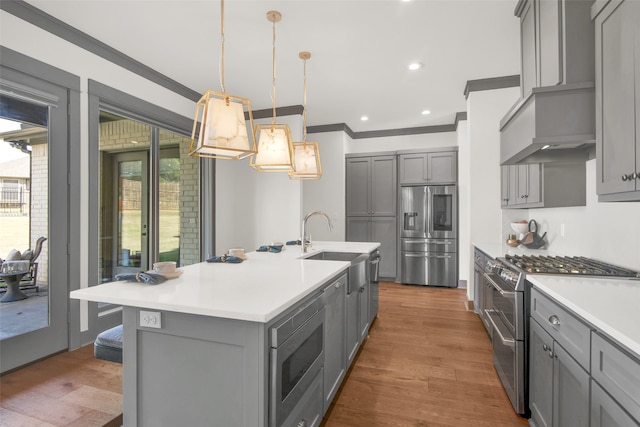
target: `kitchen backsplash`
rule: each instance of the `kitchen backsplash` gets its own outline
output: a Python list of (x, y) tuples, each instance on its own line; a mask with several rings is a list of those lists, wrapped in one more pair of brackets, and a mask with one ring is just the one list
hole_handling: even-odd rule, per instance
[[(503, 239), (513, 233), (510, 223), (514, 221), (535, 219), (538, 224), (538, 230), (540, 234), (547, 232), (547, 249), (560, 254), (572, 256), (585, 256), (640, 271), (640, 252), (637, 247), (640, 240), (640, 202), (618, 203), (598, 203), (596, 194), (595, 159), (586, 163), (587, 195), (587, 205), (582, 207), (517, 210), (502, 209), (502, 221)], [(561, 228), (564, 223), (564, 236), (561, 235)]]

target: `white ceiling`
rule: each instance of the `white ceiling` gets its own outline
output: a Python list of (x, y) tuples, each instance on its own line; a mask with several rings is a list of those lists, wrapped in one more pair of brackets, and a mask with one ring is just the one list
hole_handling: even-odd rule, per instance
[[(254, 110), (271, 108), (272, 52), (272, 25), (266, 18), (266, 11), (276, 10), (282, 13), (282, 21), (276, 25), (277, 71), (276, 97), (278, 107), (302, 104), (303, 82), (303, 61), (297, 56), (300, 51), (311, 51), (312, 57), (307, 62), (307, 126), (345, 123), (355, 131), (394, 129), (454, 123), (455, 112), (467, 110), (463, 92), (466, 82), (471, 80), (519, 74), (519, 21), (513, 14), (517, 0), (417, 0), (406, 2), (393, 0), (226, 0), (225, 5), (225, 84), (227, 93), (250, 99)], [(27, 0), (31, 4), (199, 93), (211, 89), (219, 91), (220, 25), (220, 1), (212, 0)], [(411, 72), (406, 68), (413, 60), (424, 63), (424, 69)], [(364, 114), (370, 118), (366, 123), (359, 120)], [(427, 116), (420, 115), (426, 109), (433, 112)]]

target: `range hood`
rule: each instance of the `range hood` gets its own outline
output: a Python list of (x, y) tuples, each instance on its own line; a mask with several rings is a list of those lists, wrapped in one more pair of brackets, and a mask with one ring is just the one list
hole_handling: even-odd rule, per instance
[(500, 122), (500, 165), (531, 163), (568, 162), (586, 161), (595, 156), (595, 84), (590, 82), (533, 88), (530, 95), (516, 103)]

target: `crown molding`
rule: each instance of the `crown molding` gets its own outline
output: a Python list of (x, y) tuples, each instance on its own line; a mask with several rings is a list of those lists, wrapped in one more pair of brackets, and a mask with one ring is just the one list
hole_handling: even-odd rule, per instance
[(470, 92), (499, 89), (520, 86), (520, 75), (511, 75), (509, 76), (505, 76), (473, 80), (467, 81), (464, 90), (465, 99), (468, 98)]

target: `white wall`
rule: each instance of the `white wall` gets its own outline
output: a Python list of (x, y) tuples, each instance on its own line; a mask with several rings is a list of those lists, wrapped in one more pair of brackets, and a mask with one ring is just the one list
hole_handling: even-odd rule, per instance
[[(503, 223), (503, 236), (512, 233), (509, 221), (517, 219), (535, 219), (539, 226), (540, 233), (547, 231), (547, 249), (561, 255), (590, 257), (617, 265), (640, 271), (640, 251), (637, 246), (640, 241), (640, 203), (635, 202), (619, 203), (598, 203), (596, 192), (596, 159), (586, 163), (586, 183), (587, 205), (583, 207), (530, 209), (523, 212), (513, 211), (504, 213), (507, 219)], [(560, 225), (564, 223), (565, 235), (561, 237)]]
[[(249, 166), (249, 158), (241, 161), (216, 161), (216, 240), (215, 244), (216, 256), (225, 253), (232, 247), (243, 247), (247, 252), (255, 250), (260, 246), (276, 241), (285, 241), (298, 239), (302, 210), (302, 186), (301, 181), (289, 179), (287, 173), (261, 173)], [(302, 116), (296, 115), (277, 118), (277, 123), (285, 123), (289, 125), (295, 141), (302, 141)], [(255, 120), (255, 124), (271, 123), (272, 119)]]
[[(499, 123), (501, 119), (518, 99), (520, 92), (519, 87), (471, 92), (468, 97), (467, 102), (468, 133), (469, 147), (469, 217), (470, 241), (467, 247), (460, 247), (460, 252), (467, 251), (467, 265), (468, 277), (473, 281), (473, 269), (472, 244), (477, 243), (500, 244), (502, 240), (502, 212), (500, 200), (500, 143)], [(467, 290), (468, 298), (473, 299), (473, 286), (469, 285)]]
[(345, 147), (350, 139), (343, 131), (312, 134), (307, 135), (307, 141), (317, 141), (319, 145), (320, 156), (322, 163), (323, 175), (320, 180), (303, 181), (303, 215), (310, 212), (319, 210), (328, 214), (332, 220), (333, 230), (329, 231), (325, 222), (322, 218), (308, 219), (307, 230), (313, 240), (344, 241), (346, 236), (345, 215), (346, 210), (344, 188), (345, 190)]
[[(456, 136), (457, 134), (458, 156), (458, 247), (467, 249), (471, 244), (470, 241), (470, 214), (469, 210), (470, 200), (470, 166), (471, 160), (470, 153), (468, 127), (468, 121), (459, 121)], [(470, 263), (470, 254), (468, 250), (458, 250), (459, 281), (465, 281), (468, 287), (470, 273), (467, 267)]]
[(442, 132), (436, 133), (388, 137), (355, 139), (349, 141), (346, 147), (346, 154), (361, 153), (366, 153), (390, 151), (414, 149), (424, 149), (457, 146), (457, 137), (456, 132)]

